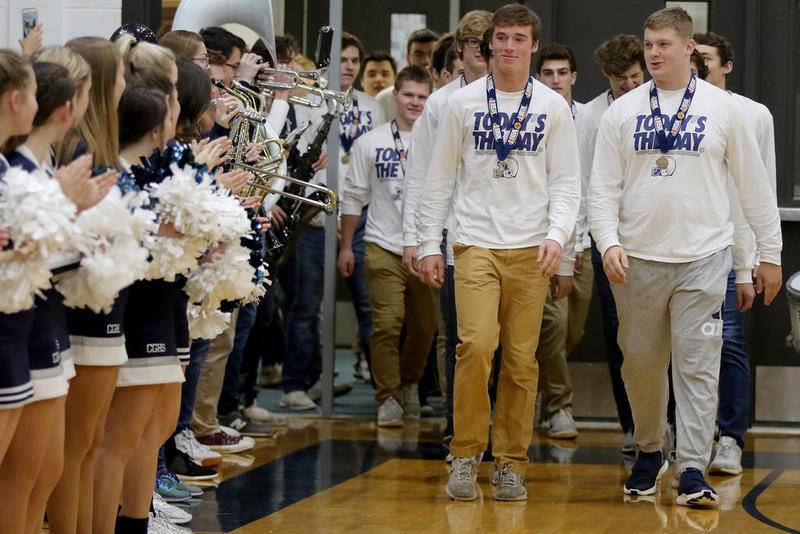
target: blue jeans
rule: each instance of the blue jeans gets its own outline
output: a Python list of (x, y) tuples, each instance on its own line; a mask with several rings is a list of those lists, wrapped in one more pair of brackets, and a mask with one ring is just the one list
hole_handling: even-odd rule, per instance
[(324, 279), (325, 229), (321, 227), (308, 227), (298, 241), (296, 249), (296, 261), (298, 277), (295, 287), (295, 295), (287, 317), (287, 352), (283, 367), (282, 380), (283, 389), (287, 393), (294, 391), (305, 391), (310, 387), (309, 378), (310, 368), (315, 358), (321, 358), (319, 329), (320, 323), (320, 306), (322, 302)]
[(750, 365), (747, 345), (744, 338), (744, 323), (745, 315), (737, 309), (735, 272), (729, 273), (723, 316), (723, 345), (722, 349), (719, 385), (719, 403), (717, 421), (721, 435), (735, 438), (741, 447), (743, 444), (743, 437), (747, 429), (750, 409)]
[(623, 360), (623, 355), (617, 341), (619, 322), (616, 306), (608, 278), (603, 269), (602, 257), (593, 240), (592, 243), (592, 261), (596, 285), (600, 293), (606, 352), (611, 379), (612, 389), (620, 423), (624, 432), (633, 432), (634, 424), (630, 405), (621, 372)]
[(196, 392), (201, 372), (207, 355), (209, 350), (210, 341), (202, 339), (194, 339), (191, 344), (190, 353), (190, 361), (185, 373), (185, 380), (182, 385), (180, 413), (177, 428), (178, 432), (190, 427), (196, 399)]
[(225, 415), (238, 410), (240, 403), (241, 379), (241, 369), (244, 350), (251, 330), (256, 320), (256, 303), (249, 303), (240, 307), (235, 329), (236, 329), (233, 347), (226, 364), (224, 381), (218, 405), (218, 414)]
[(362, 349), (368, 363), (371, 363), (370, 350), (370, 342), (372, 329), (371, 312), (367, 289), (364, 253), (365, 247), (364, 236), (368, 210), (364, 208), (361, 214), (359, 224), (353, 238), (352, 246), (355, 259), (355, 265), (353, 273), (346, 281), (350, 291), (357, 320)]
[(447, 408), (447, 427), (444, 435), (452, 435), (453, 397), (454, 374), (456, 362), (456, 347), (459, 341), (457, 334), (457, 321), (455, 301), (454, 266), (446, 265), (444, 283), (440, 291), (441, 306), (446, 338), (445, 365), (445, 374), (447, 391), (445, 393)]

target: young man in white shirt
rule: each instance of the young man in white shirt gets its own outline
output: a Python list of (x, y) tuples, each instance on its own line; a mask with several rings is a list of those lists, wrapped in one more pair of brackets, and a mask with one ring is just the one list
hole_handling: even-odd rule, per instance
[(562, 97), (530, 76), (530, 59), (537, 49), (541, 20), (528, 7), (510, 3), (494, 12), (486, 37), (492, 57), (492, 74), (452, 93), (437, 131), (437, 141), (419, 207), (420, 269), (429, 285), (440, 288), (444, 279), (444, 261), (440, 252), (441, 234), (452, 203), (455, 211), (455, 283), (459, 342), (455, 375), (454, 434), (450, 449), (453, 459), (446, 493), (455, 500), (474, 500), (477, 496), (477, 457), (487, 448), (491, 405), (487, 389), (495, 350), (500, 342), (503, 348), (492, 429), (497, 485), (494, 496), (498, 500), (526, 500), (525, 476), (531, 439), (538, 375), (535, 352), (549, 277), (557, 273), (572, 274), (572, 264), (561, 265), (563, 248), (573, 231), (580, 198), (579, 167), (575, 129), (569, 107)]
[[(566, 298), (558, 298), (558, 294), (549, 294), (545, 304), (536, 357), (540, 368), (541, 420), (549, 437), (560, 439), (575, 439), (578, 434), (572, 414), (573, 387), (567, 362), (567, 358), (582, 336), (591, 298), (592, 288), (592, 272), (583, 268), (583, 236), (576, 236), (568, 244), (573, 247), (576, 253), (574, 275), (560, 279), (558, 284), (570, 288)], [(574, 53), (568, 46), (558, 43), (551, 43), (542, 48), (537, 55), (534, 70), (538, 80), (561, 95), (570, 107), (576, 127), (576, 132), (580, 139), (583, 104), (573, 100), (572, 89), (577, 79), (577, 67)]]
[[(355, 264), (352, 241), (363, 206), (370, 204), (364, 239), (367, 243), (365, 252), (368, 290), (372, 311), (372, 376), (376, 390), (375, 396), (379, 405), (377, 423), (379, 427), (402, 426), (404, 409), (401, 404), (409, 397), (408, 392), (422, 377), (436, 327), (434, 295), (424, 283), (405, 269), (402, 262), (402, 230), (401, 207), (408, 151), (412, 149), (411, 129), (432, 90), (433, 83), (428, 70), (413, 66), (402, 69), (395, 82), (395, 97), (398, 113), (396, 119), (359, 138), (355, 144), (351, 166), (346, 176), (342, 204), (342, 233), (338, 268), (343, 277), (350, 277)], [(401, 331), (405, 322), (407, 330), (401, 353), (400, 348)]]
[[(321, 213), (311, 221), (299, 239), (296, 248), (295, 261), (302, 280), (297, 285), (287, 318), (287, 350), (289, 356), (284, 364), (282, 376), (282, 388), (284, 393), (280, 400), (281, 406), (297, 411), (312, 410), (316, 408), (315, 401), (309, 393), (309, 371), (319, 358), (319, 310), (322, 300), (324, 273), (325, 214)], [(338, 118), (342, 151), (332, 164), (339, 165), (340, 185), (344, 182), (353, 143), (357, 138), (383, 122), (381, 109), (372, 97), (354, 89), (350, 105)], [(366, 358), (356, 364), (356, 374), (368, 379), (369, 343), (371, 328), (370, 308), (367, 292), (363, 256), (363, 222), (356, 232), (353, 245), (356, 255), (356, 263), (352, 276), (347, 279), (357, 319), (362, 349)], [(344, 91), (348, 90), (356, 80), (364, 53), (363, 47), (357, 37), (343, 32), (341, 59), (341, 84)], [(312, 124), (304, 138), (313, 138), (322, 118), (318, 112), (304, 113)], [(325, 182), (325, 171), (319, 171), (312, 182)], [(366, 210), (363, 217), (364, 224), (366, 220)]]
[[(781, 285), (780, 257), (782, 245), (779, 212), (760, 156), (754, 134), (726, 92), (692, 76), (689, 60), (694, 47), (691, 17), (682, 8), (673, 7), (654, 12), (644, 23), (645, 60), (653, 81), (637, 88), (613, 103), (601, 121), (587, 200), (589, 226), (600, 250), (620, 314), (619, 342), (625, 357), (622, 371), (635, 422), (635, 439), (640, 450), (623, 492), (634, 495), (651, 495), (668, 465), (661, 451), (666, 422), (667, 370), (671, 360), (676, 403), (677, 453), (674, 472), (678, 481), (677, 504), (691, 506), (718, 506), (719, 496), (703, 477), (710, 458), (717, 406), (723, 309), (728, 272), (732, 269), (733, 225), (729, 207), (729, 174), (740, 193), (741, 210), (755, 235), (761, 259), (758, 275), (765, 286), (765, 303), (770, 304)], [(753, 288), (741, 283), (736, 288), (742, 298)]]
[(579, 131), (579, 148), (582, 172), (582, 208), (576, 226), (576, 239), (582, 236), (584, 250), (591, 249), (592, 266), (601, 301), (605, 346), (614, 398), (620, 424), (624, 433), (622, 452), (628, 454), (635, 453), (636, 446), (633, 435), (634, 424), (630, 406), (621, 373), (623, 355), (617, 342), (619, 323), (616, 306), (608, 279), (603, 269), (602, 258), (589, 234), (585, 205), (594, 154), (598, 128), (602, 118), (612, 102), (644, 83), (645, 62), (643, 46), (640, 38), (630, 34), (618, 34), (600, 45), (594, 52), (594, 60), (608, 81), (609, 88), (587, 103), (581, 111), (581, 127)]
[[(403, 204), (403, 262), (410, 272), (418, 276), (417, 261), (419, 239), (418, 226), (418, 205), (430, 163), (434, 156), (436, 133), (446, 107), (449, 96), (458, 89), (486, 75), (487, 62), (480, 50), (484, 32), (489, 26), (492, 14), (487, 11), (476, 10), (466, 13), (459, 22), (453, 46), (463, 66), (463, 73), (444, 87), (434, 92), (427, 101), (422, 114), (412, 128), (412, 143), (414, 147), (409, 159), (409, 170), (405, 177)], [(443, 321), (446, 333), (445, 369), (447, 416), (448, 423), (443, 433), (443, 439), (447, 445), (452, 437), (453, 381), (455, 365), (455, 347), (457, 343), (452, 238), (456, 229), (448, 223), (447, 264), (444, 281), (440, 295)], [(451, 216), (448, 222), (454, 222)]]
[[(744, 310), (737, 305), (736, 272), (731, 272), (728, 277), (728, 284), (725, 303), (719, 391), (719, 406), (717, 416), (717, 425), (719, 429), (719, 438), (709, 470), (713, 474), (736, 475), (742, 472), (741, 459), (744, 435), (747, 429), (750, 409), (750, 364), (744, 334)], [(694, 34), (694, 39), (708, 69), (707, 81), (728, 92), (754, 129), (762, 161), (766, 168), (773, 191), (776, 187), (776, 168), (773, 118), (766, 106), (740, 95), (726, 90), (726, 77), (734, 68), (734, 48), (726, 38), (712, 32)], [(743, 241), (750, 246), (754, 245), (751, 234)], [(747, 250), (747, 254), (753, 254), (755, 250)]]
[[(439, 35), (426, 27), (415, 31), (410, 35), (407, 44), (406, 64), (410, 66), (418, 66), (430, 71), (431, 70), (433, 54), (439, 40)], [(373, 95), (382, 107), (386, 120), (389, 121), (395, 118), (396, 110), (393, 94), (394, 86), (393, 82), (389, 82), (380, 90)]]

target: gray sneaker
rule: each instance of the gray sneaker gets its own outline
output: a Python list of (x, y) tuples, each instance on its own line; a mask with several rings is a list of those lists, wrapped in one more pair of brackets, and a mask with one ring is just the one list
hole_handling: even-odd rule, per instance
[(559, 439), (573, 439), (577, 437), (578, 433), (574, 419), (570, 413), (562, 409), (561, 409), (550, 417), (547, 432), (548, 437)]
[(402, 401), (403, 412), (405, 417), (413, 419), (419, 419), (421, 416), (421, 406), (419, 400), (418, 386), (415, 382), (414, 384), (407, 384), (403, 386)]
[(397, 401), (393, 397), (389, 397), (379, 406), (377, 417), (377, 427), (399, 427), (403, 426), (403, 409)]
[(741, 462), (742, 450), (734, 438), (727, 436), (722, 436), (716, 445), (714, 457), (709, 466), (709, 473), (719, 475), (737, 475), (743, 472)]
[(478, 494), (477, 480), (477, 464), (474, 457), (466, 458), (461, 458), (457, 457), (452, 459), (451, 469), (446, 487), (446, 492), (449, 497), (455, 500), (464, 501), (471, 501), (476, 499)]
[(500, 468), (496, 478), (497, 482), (494, 492), (494, 499), (502, 501), (521, 501), (527, 499), (527, 493), (524, 476), (515, 472), (511, 464), (505, 464)]

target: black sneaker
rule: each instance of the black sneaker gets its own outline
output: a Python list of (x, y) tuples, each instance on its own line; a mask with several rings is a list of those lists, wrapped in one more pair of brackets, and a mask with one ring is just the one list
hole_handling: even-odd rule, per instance
[(261, 423), (250, 419), (241, 411), (235, 411), (225, 415), (219, 415), (218, 418), (220, 425), (232, 428), (244, 436), (259, 437), (270, 437), (276, 435), (277, 432), (275, 428), (265, 423)]
[(637, 456), (636, 461), (627, 480), (624, 485), (624, 494), (629, 495), (650, 495), (655, 493), (658, 481), (668, 468), (668, 462), (665, 460), (661, 451), (650, 453), (645, 453), (640, 451)]
[(706, 481), (702, 473), (697, 468), (687, 468), (681, 474), (679, 484), (678, 495), (675, 502), (679, 505), (701, 508), (715, 508), (719, 506), (719, 497), (717, 493)]
[(175, 450), (174, 455), (168, 463), (168, 469), (174, 473), (182, 480), (207, 480), (212, 479), (218, 475), (216, 470), (206, 467), (198, 465), (192, 461), (189, 455), (179, 450)]

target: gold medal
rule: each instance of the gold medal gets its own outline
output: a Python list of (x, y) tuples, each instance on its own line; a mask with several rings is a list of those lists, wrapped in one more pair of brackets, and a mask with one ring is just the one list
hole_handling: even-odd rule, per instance
[(676, 116), (679, 120), (683, 120), (685, 116), (685, 114), (681, 111), (679, 111)]
[(514, 125), (515, 130), (516, 129), (520, 129), (521, 128), (521, 124), (520, 122), (516, 122)]
[(346, 164), (345, 165), (349, 164), (350, 160), (350, 158), (349, 154), (344, 154), (341, 159), (342, 164)]
[(656, 162), (656, 166), (660, 169), (666, 169), (668, 166), (668, 161), (667, 157), (663, 156), (662, 156), (658, 158)]

